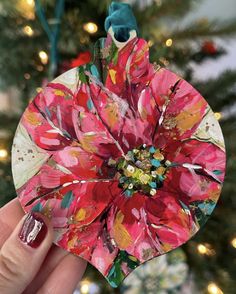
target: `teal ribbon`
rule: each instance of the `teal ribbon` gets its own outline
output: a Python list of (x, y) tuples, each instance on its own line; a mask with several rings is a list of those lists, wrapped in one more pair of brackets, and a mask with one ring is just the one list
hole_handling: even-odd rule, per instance
[(110, 27), (112, 27), (113, 28), (115, 39), (121, 42), (125, 42), (129, 39), (131, 30), (135, 30), (138, 35), (138, 28), (136, 20), (131, 7), (129, 4), (123, 3), (112, 2), (108, 10), (109, 14), (105, 21), (105, 29), (107, 33)]
[(57, 71), (58, 61), (58, 53), (57, 48), (59, 36), (59, 32), (61, 20), (64, 10), (65, 0), (57, 0), (55, 8), (55, 16), (53, 20), (53, 22), (50, 26), (46, 18), (44, 9), (43, 8), (40, 0), (36, 0), (35, 5), (37, 15), (42, 25), (42, 26), (46, 33), (50, 42), (50, 58), (49, 77), (50, 79), (54, 78)]

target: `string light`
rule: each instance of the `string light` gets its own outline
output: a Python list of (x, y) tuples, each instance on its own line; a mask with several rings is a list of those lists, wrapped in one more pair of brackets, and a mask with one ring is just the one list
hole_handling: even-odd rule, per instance
[(151, 47), (155, 44), (154, 43), (153, 40), (149, 40), (148, 42), (148, 46)]
[(16, 6), (17, 9), (19, 10), (23, 17), (25, 17), (27, 19), (31, 20), (35, 19), (35, 13), (34, 9), (35, 5), (35, 1), (33, 0), (18, 0)]
[(45, 68), (41, 65), (37, 65), (36, 69), (40, 72), (42, 72), (44, 69)]
[(207, 250), (206, 246), (202, 244), (199, 244), (197, 247), (199, 253), (202, 254), (206, 254)]
[(232, 238), (231, 244), (235, 249), (236, 247), (236, 236), (233, 240)]
[(87, 22), (89, 23), (84, 24), (84, 27), (83, 25), (84, 30), (91, 34), (93, 34), (97, 32), (98, 31), (98, 27), (95, 23), (91, 22)]
[(214, 114), (216, 119), (219, 120), (222, 118), (222, 114), (219, 112), (215, 112)]
[(222, 290), (214, 283), (210, 283), (207, 288), (209, 294), (224, 294)]
[(26, 25), (23, 29), (23, 32), (28, 36), (30, 37), (33, 36), (34, 32), (32, 28), (31, 27), (27, 25), (27, 27)]
[(198, 252), (203, 255), (211, 256), (215, 255), (215, 250), (213, 249), (212, 248), (210, 244), (199, 244), (197, 247)]
[(46, 52), (44, 51), (40, 51), (38, 55), (39, 55), (40, 59), (43, 64), (47, 64), (48, 62), (48, 56)]
[(167, 47), (171, 47), (173, 43), (173, 40), (171, 38), (166, 40), (166, 45)]
[(80, 290), (81, 294), (88, 294), (90, 289), (90, 284), (92, 283), (88, 280), (84, 280), (80, 283), (81, 285)]
[(159, 60), (159, 61), (165, 65), (166, 66), (168, 66), (169, 65), (169, 61), (165, 58), (164, 57), (160, 57)]
[(5, 160), (7, 158), (8, 154), (7, 150), (5, 149), (0, 149), (0, 160)]
[(31, 76), (29, 73), (25, 73), (24, 76), (25, 79), (28, 80), (32, 77)]
[(34, 7), (35, 3), (34, 4), (34, 0), (26, 0), (26, 1), (28, 4), (29, 5)]

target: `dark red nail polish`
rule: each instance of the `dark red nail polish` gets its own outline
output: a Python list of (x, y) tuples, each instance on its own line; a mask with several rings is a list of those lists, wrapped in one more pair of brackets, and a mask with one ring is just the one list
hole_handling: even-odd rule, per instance
[(29, 213), (24, 222), (20, 232), (19, 235), (20, 240), (24, 243), (28, 245), (33, 248), (37, 248), (42, 242), (46, 236), (48, 230), (46, 225), (44, 221), (41, 217), (37, 215), (33, 212)]

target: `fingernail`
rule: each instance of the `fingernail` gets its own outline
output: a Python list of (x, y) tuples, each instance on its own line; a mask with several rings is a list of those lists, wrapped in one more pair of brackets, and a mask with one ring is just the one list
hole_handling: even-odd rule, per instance
[(24, 222), (20, 232), (19, 235), (20, 240), (24, 243), (28, 245), (33, 248), (37, 248), (42, 242), (46, 236), (48, 230), (46, 225), (43, 219), (38, 215), (37, 216), (34, 212), (30, 212), (32, 213), (29, 213)]

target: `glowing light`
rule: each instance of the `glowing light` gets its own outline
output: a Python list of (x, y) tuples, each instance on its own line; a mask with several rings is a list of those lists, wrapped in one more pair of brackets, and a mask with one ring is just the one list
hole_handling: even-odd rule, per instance
[(81, 294), (88, 294), (90, 289), (90, 283), (91, 285), (90, 281), (86, 280), (84, 280), (80, 283), (81, 285), (80, 290)]
[(0, 161), (2, 159), (6, 159), (8, 155), (8, 153), (6, 149), (0, 149)]
[(171, 47), (173, 43), (173, 40), (171, 39), (167, 39), (166, 41), (166, 45), (167, 47)]
[(33, 36), (34, 32), (32, 28), (30, 26), (26, 26), (23, 28), (23, 32), (30, 37)]
[(202, 254), (206, 254), (207, 250), (207, 247), (205, 245), (201, 244), (200, 243), (197, 247), (199, 253)]
[(26, 0), (27, 4), (34, 7), (35, 3), (34, 0)]
[(235, 248), (236, 248), (236, 238), (235, 238), (231, 241), (231, 245)]
[(209, 294), (224, 294), (222, 290), (214, 283), (210, 283), (207, 288)]
[(40, 51), (38, 55), (39, 55), (40, 59), (43, 64), (47, 64), (48, 62), (48, 56), (46, 52), (44, 51)]
[(222, 118), (222, 114), (219, 112), (215, 112), (214, 114), (216, 119), (219, 120)]
[(154, 42), (151, 40), (148, 41), (148, 46), (151, 47), (154, 45)]
[(42, 72), (44, 69), (45, 68), (41, 65), (39, 65), (35, 68), (40, 72)]
[(214, 249), (213, 250), (210, 244), (199, 244), (197, 247), (198, 252), (203, 255), (213, 256), (216, 253)]
[(98, 31), (98, 27), (95, 23), (91, 22), (87, 22), (89, 23), (84, 24), (84, 27), (83, 25), (84, 30), (91, 34), (93, 34), (97, 32)]
[(35, 5), (35, 1), (33, 0), (18, 0), (16, 4), (16, 7), (17, 9), (22, 15), (24, 17), (27, 19), (31, 20), (35, 19), (35, 13), (34, 9)]
[(165, 65), (166, 66), (170, 65), (169, 64), (169, 61), (163, 57), (161, 57), (160, 56), (159, 61)]
[(25, 73), (24, 76), (25, 79), (28, 80), (32, 77), (31, 76), (29, 73)]

